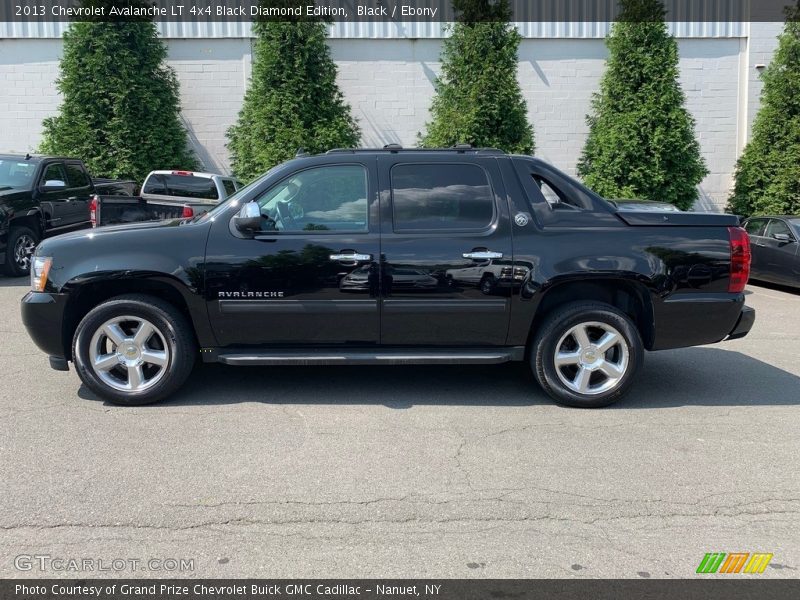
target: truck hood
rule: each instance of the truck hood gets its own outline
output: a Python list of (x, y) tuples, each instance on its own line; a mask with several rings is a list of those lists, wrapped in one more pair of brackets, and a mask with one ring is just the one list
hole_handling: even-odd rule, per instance
[(23, 198), (27, 197), (30, 198), (31, 192), (30, 190), (26, 190), (19, 188), (4, 187), (0, 187), (0, 203), (14, 200), (18, 198)]
[(95, 252), (107, 251), (116, 253), (122, 248), (133, 250), (145, 250), (149, 253), (159, 253), (168, 254), (170, 250), (170, 241), (179, 238), (184, 241), (195, 237), (203, 244), (210, 224), (192, 223), (184, 219), (170, 219), (162, 221), (141, 222), (87, 229), (66, 233), (45, 239), (38, 247), (37, 255), (56, 255), (65, 249), (69, 249), (71, 255), (75, 248), (85, 248), (88, 254), (90, 248)]
[(145, 230), (153, 230), (180, 227), (189, 223), (186, 219), (166, 219), (168, 220), (138, 222), (114, 225), (104, 226), (92, 229), (85, 229), (59, 235), (55, 239), (64, 240), (83, 239), (89, 237), (93, 238), (123, 232), (127, 233)]

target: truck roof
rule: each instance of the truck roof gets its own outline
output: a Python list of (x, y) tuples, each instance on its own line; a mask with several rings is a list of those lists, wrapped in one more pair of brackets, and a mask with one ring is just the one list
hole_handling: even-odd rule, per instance
[[(500, 149), (485, 147), (475, 148), (468, 144), (460, 144), (452, 147), (442, 148), (405, 148), (398, 144), (388, 144), (380, 148), (336, 148), (328, 151), (326, 154), (347, 153), (441, 153), (474, 154), (507, 155), (507, 153)], [(301, 148), (296, 156), (300, 157), (305, 155)]]
[(173, 169), (169, 169), (165, 170), (156, 170), (152, 171), (148, 174), (148, 178), (152, 175), (175, 175), (190, 176), (204, 178), (211, 178), (216, 177), (231, 178), (234, 180), (235, 176), (216, 173), (200, 172), (187, 170)]
[(50, 160), (54, 159), (58, 160), (81, 161), (78, 158), (53, 155), (48, 155), (24, 153), (12, 153), (0, 153), (0, 160), (8, 160), (27, 161), (33, 163), (38, 163), (44, 160)]

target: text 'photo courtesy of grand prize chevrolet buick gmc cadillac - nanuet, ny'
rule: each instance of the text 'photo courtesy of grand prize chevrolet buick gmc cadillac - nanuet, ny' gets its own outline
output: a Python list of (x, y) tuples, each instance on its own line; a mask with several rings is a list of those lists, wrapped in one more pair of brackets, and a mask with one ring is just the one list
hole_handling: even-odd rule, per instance
[(557, 403), (582, 407), (608, 406), (629, 391), (648, 351), (708, 344), (747, 335), (756, 313), (743, 303), (750, 262), (749, 239), (734, 215), (619, 209), (564, 173), (535, 158), (461, 146), (439, 150), (410, 150), (392, 146), (383, 149), (337, 150), (314, 156), (300, 156), (276, 167), (210, 211), (194, 218), (113, 226), (65, 234), (40, 243), (32, 260), (32, 290), (22, 300), (23, 320), (32, 339), (50, 358), (51, 367), (65, 371), (72, 361), (83, 383), (96, 394), (118, 404), (135, 405), (159, 401), (178, 391), (197, 361), (280, 368), (290, 365), (447, 364), (528, 361), (540, 385)]

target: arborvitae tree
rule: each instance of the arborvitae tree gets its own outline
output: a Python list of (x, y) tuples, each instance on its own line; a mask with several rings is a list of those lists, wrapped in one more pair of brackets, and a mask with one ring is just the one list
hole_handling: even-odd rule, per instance
[(469, 143), (477, 147), (495, 147), (513, 153), (532, 154), (534, 149), (533, 130), (527, 119), (527, 110), (517, 78), (518, 63), (517, 53), (521, 35), (508, 21), (511, 13), (507, 0), (454, 0), (454, 7), (461, 15), (452, 28), (450, 36), (443, 41), (441, 74), (436, 83), (436, 93), (431, 106), (432, 121), (426, 125), (427, 133), (419, 135), (420, 144), (425, 147), (448, 147), (460, 143)]
[(678, 50), (676, 40), (669, 35), (664, 19), (665, 11), (660, 0), (621, 0), (621, 13), (606, 41), (609, 52), (606, 71), (592, 100), (592, 114), (586, 117), (590, 132), (577, 168), (588, 187), (609, 198), (641, 198), (669, 202), (684, 210), (689, 209), (697, 198), (697, 186), (708, 173), (694, 131), (694, 120), (685, 107), (685, 97), (678, 81)]
[[(155, 169), (194, 169), (198, 164), (188, 144), (187, 135), (179, 116), (179, 88), (174, 72), (164, 63), (167, 53), (166, 46), (158, 37), (155, 23), (145, 20), (133, 22), (75, 22), (65, 33), (58, 88), (64, 99), (57, 115), (44, 120), (40, 152), (78, 157), (84, 160), (94, 175), (131, 178), (142, 181), (148, 172)], [(93, 0), (93, 5), (114, 3)]]
[(800, 21), (800, 2), (798, 5), (787, 11), (787, 21), (772, 62), (763, 74), (764, 85), (761, 96), (761, 107), (754, 121), (751, 139), (736, 165), (734, 190), (729, 200), (728, 211), (747, 216), (754, 214), (800, 214)]
[[(310, 153), (323, 152), (336, 147), (355, 147), (360, 140), (360, 131), (336, 82), (337, 71), (326, 42), (327, 30), (325, 23), (318, 20), (300, 20), (292, 22), (255, 21), (254, 28), (257, 38), (254, 44), (252, 76), (237, 123), (229, 129), (228, 136), (234, 172), (244, 180), (253, 179), (273, 166), (294, 156), (299, 147)], [(273, 0), (267, 5), (274, 6), (282, 3)], [(291, 0), (282, 4), (297, 4)]]

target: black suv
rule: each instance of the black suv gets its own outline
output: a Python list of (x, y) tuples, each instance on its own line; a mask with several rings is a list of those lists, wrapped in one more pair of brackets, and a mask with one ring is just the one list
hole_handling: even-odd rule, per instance
[[(104, 228), (60, 236), (42, 243), (34, 256), (31, 291), (22, 301), (23, 319), (31, 336), (58, 370), (73, 361), (83, 382), (100, 396), (121, 404), (142, 404), (168, 397), (183, 384), (197, 358), (231, 365), (434, 364), (528, 361), (543, 389), (560, 403), (589, 407), (607, 405), (626, 393), (642, 363), (644, 351), (712, 343), (746, 335), (754, 322), (754, 312), (743, 304), (749, 265), (749, 240), (733, 215), (620, 211), (572, 178), (537, 159), (485, 149), (408, 150), (391, 148), (374, 150), (338, 150), (281, 164), (202, 217)], [(488, 271), (500, 264), (495, 286), (484, 285), (482, 277), (461, 276), (482, 265)]]

